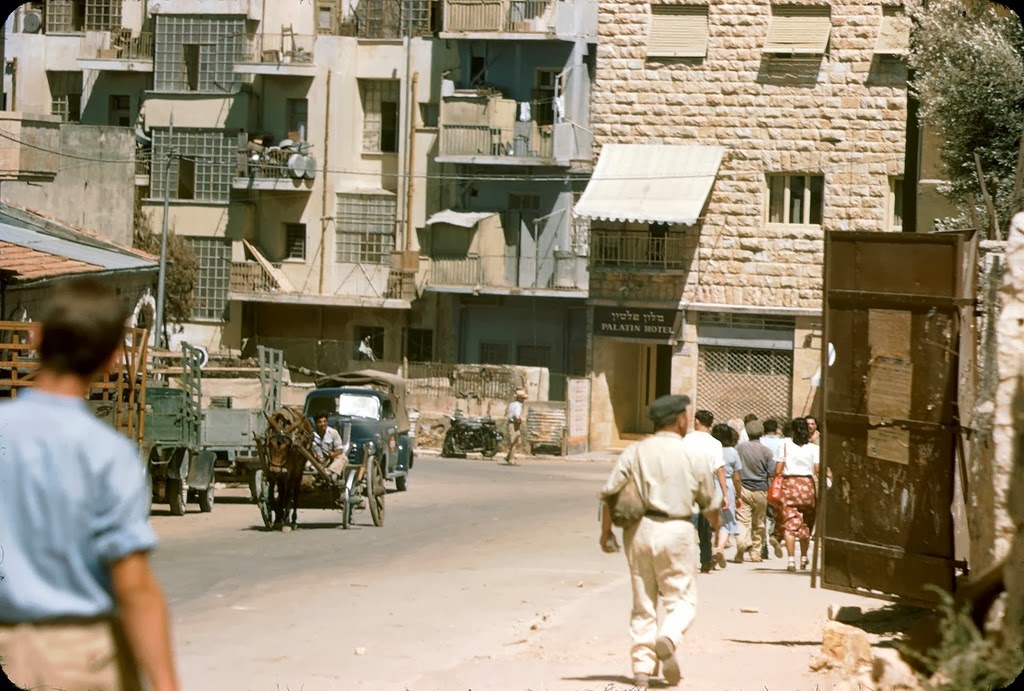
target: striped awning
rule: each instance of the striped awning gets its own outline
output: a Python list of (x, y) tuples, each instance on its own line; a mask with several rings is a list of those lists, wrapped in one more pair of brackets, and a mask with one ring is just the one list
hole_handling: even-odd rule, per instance
[(716, 146), (609, 144), (603, 146), (593, 174), (574, 211), (578, 217), (594, 220), (692, 225), (697, 223), (717, 174), (726, 148)]

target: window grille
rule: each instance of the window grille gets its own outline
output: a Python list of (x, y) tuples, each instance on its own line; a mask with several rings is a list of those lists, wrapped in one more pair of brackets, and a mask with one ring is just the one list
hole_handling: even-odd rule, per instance
[(817, 225), (822, 224), (822, 216), (824, 185), (824, 175), (767, 175), (768, 223), (780, 224)]
[(795, 327), (795, 321), (792, 317), (776, 316), (748, 315), (742, 314), (702, 312), (700, 316), (700, 326), (732, 327), (767, 330), (792, 331)]
[(667, 230), (662, 226), (656, 224), (647, 231), (627, 231), (614, 229), (592, 228), (589, 234), (589, 254), (592, 266), (601, 269), (616, 270), (620, 269), (678, 271), (687, 270), (696, 260), (697, 232), (684, 230)]
[(234, 158), (237, 145), (237, 134), (220, 130), (191, 130), (176, 127), (172, 138), (168, 130), (154, 128), (152, 132), (153, 140), (152, 151), (151, 192), (154, 198), (163, 198), (165, 165), (166, 157), (172, 147), (176, 155), (191, 159), (184, 167), (177, 158), (172, 158), (169, 168), (171, 198), (181, 198), (179, 174), (194, 169), (194, 184), (192, 188), (192, 198), (196, 200), (218, 202), (228, 202), (230, 198), (234, 168)]
[(69, 72), (48, 71), (47, 75), (51, 96), (51, 114), (58, 116), (64, 122), (79, 122), (81, 110), (82, 82), (82, 72)]
[(46, 33), (68, 33), (82, 30), (81, 16), (83, 8), (81, 0), (47, 0), (45, 7), (45, 15)]
[(511, 193), (508, 197), (508, 209), (514, 211), (526, 211), (535, 212), (539, 211), (540, 205), (540, 195), (528, 194)]
[(84, 10), (84, 28), (88, 31), (116, 31), (122, 28), (122, 0), (86, 0)]
[(231, 241), (223, 238), (205, 238), (191, 237), (189, 240), (196, 255), (199, 267), (198, 277), (194, 290), (193, 318), (200, 320), (209, 320), (226, 321), (231, 262)]
[(433, 362), (433, 330), (427, 329), (409, 328), (407, 338), (407, 359), (411, 362)]
[(755, 414), (761, 419), (771, 417), (786, 421), (791, 415), (791, 398), (793, 354), (789, 351), (700, 346), (698, 356), (698, 406), (712, 411), (718, 421), (744, 417), (748, 413)]
[(500, 365), (509, 364), (509, 348), (508, 344), (502, 343), (494, 343), (480, 342), (480, 364), (495, 364)]
[(338, 195), (336, 222), (336, 261), (340, 263), (347, 262), (386, 265), (390, 260), (390, 254), (393, 248), (396, 217), (396, 197), (390, 194), (343, 194)]
[(243, 50), (246, 37), (244, 16), (223, 17), (190, 15), (161, 15), (156, 16), (154, 87), (155, 91), (220, 93), (237, 92), (241, 82), (233, 72), (235, 59)]
[(517, 365), (531, 367), (551, 367), (551, 346), (523, 345), (519, 345), (517, 349)]
[(399, 80), (359, 80), (359, 81), (360, 96), (363, 108), (363, 151), (373, 153), (396, 153), (398, 149), (399, 115)]
[(287, 223), (285, 226), (285, 258), (305, 260), (306, 232), (306, 225), (299, 223)]
[(432, 0), (362, 0), (355, 11), (357, 29), (356, 33), (361, 38), (399, 38), (411, 33), (412, 36), (426, 36), (431, 35)]

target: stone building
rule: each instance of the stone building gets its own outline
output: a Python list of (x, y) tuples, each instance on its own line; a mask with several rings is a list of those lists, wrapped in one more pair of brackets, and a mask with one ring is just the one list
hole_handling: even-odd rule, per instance
[(590, 444), (595, 448), (617, 445), (651, 429), (642, 412), (650, 401), (664, 392), (685, 393), (723, 419), (749, 413), (780, 418), (815, 412), (815, 378), (820, 364), (823, 231), (901, 231), (908, 74), (902, 57), (908, 46), (909, 25), (898, 5), (884, 2), (677, 2), (614, 0), (600, 5), (597, 68), (592, 108), (597, 163), (591, 181), (574, 211), (590, 221), (589, 365), (592, 376)]

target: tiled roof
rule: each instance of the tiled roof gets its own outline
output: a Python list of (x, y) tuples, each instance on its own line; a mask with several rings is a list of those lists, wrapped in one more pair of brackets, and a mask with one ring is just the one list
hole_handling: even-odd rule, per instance
[(65, 275), (103, 271), (103, 267), (8, 242), (0, 241), (0, 271), (18, 282), (25, 282)]
[(80, 273), (154, 271), (158, 268), (156, 261), (144, 255), (108, 244), (104, 247), (91, 242), (76, 242), (68, 236), (57, 236), (39, 229), (0, 220), (0, 269), (6, 280), (16, 283), (22, 283)]

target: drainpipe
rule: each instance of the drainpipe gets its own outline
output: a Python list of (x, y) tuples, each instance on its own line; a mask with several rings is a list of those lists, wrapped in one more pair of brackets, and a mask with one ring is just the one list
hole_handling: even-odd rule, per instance
[(330, 118), (331, 86), (333, 71), (329, 70), (327, 74), (326, 97), (324, 132), (324, 161), (323, 166), (322, 193), (321, 227), (319, 293), (324, 295), (325, 289), (325, 281), (327, 249), (326, 244), (328, 217), (327, 213), (328, 191), (329, 153), (331, 123)]
[(417, 116), (415, 112), (419, 75), (416, 71), (412, 76), (411, 81), (409, 104), (410, 110), (407, 159), (406, 204), (406, 250), (411, 252), (415, 249), (413, 240), (414, 230), (413, 214), (414, 202), (414, 159)]

